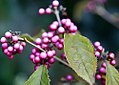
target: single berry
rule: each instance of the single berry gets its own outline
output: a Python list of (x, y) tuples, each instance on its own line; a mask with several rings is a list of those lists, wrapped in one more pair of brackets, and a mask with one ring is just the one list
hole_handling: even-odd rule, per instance
[(2, 45), (2, 49), (4, 49), (8, 48), (8, 44), (7, 43), (3, 43)]
[(99, 51), (95, 51), (95, 56), (99, 58), (100, 56), (100, 52)]
[(100, 46), (100, 42), (96, 41), (94, 44), (95, 48), (96, 47)]
[(99, 74), (96, 74), (96, 79), (99, 80), (103, 77)]
[(115, 58), (115, 54), (113, 53), (109, 53), (108, 56), (108, 58), (113, 59)]
[(63, 27), (59, 27), (58, 30), (59, 33), (62, 34), (66, 31), (65, 30)]
[(53, 58), (51, 58), (47, 61), (51, 64), (53, 64), (55, 61), (55, 59)]
[(18, 36), (12, 36), (12, 40), (15, 42), (18, 42)]
[(103, 51), (103, 47), (102, 46), (98, 46), (97, 49), (98, 51), (102, 52)]
[(40, 60), (39, 56), (36, 56), (34, 59), (35, 62), (38, 63), (40, 62)]
[(44, 8), (40, 8), (39, 10), (39, 14), (41, 14), (41, 15), (45, 13), (45, 12)]
[(17, 49), (19, 49), (20, 45), (21, 44), (17, 43), (15, 45), (14, 43), (14, 48)]
[(104, 61), (101, 66), (105, 68), (106, 68), (106, 63)]
[(115, 60), (112, 60), (111, 59), (110, 64), (114, 66), (116, 63), (116, 61)]
[(67, 75), (66, 78), (67, 82), (68, 81), (74, 80), (73, 79), (72, 75)]
[(56, 36), (52, 37), (51, 41), (54, 43), (55, 43), (59, 40), (59, 36), (58, 35), (54, 35)]
[(2, 43), (6, 43), (7, 41), (5, 37), (2, 37), (0, 41)]
[(54, 35), (54, 33), (52, 32), (48, 32), (48, 38), (52, 38)]
[(52, 6), (57, 7), (59, 6), (59, 2), (56, 0), (55, 0), (52, 2)]
[(32, 62), (35, 57), (35, 55), (33, 54), (30, 55), (30, 60), (32, 60)]
[(47, 57), (47, 53), (45, 52), (41, 52), (40, 57), (41, 59), (45, 59)]
[(106, 69), (103, 67), (100, 68), (100, 73), (106, 74)]
[(47, 37), (48, 37), (48, 33), (46, 32), (45, 31), (42, 35), (42, 38)]
[(11, 38), (12, 36), (13, 35), (9, 32), (6, 32), (5, 35), (6, 38)]
[(52, 9), (51, 8), (47, 8), (46, 11), (47, 14), (51, 14), (52, 13)]
[(57, 25), (55, 24), (51, 24), (49, 28), (51, 29), (49, 30), (55, 31), (57, 29)]
[(8, 49), (9, 52), (13, 52), (13, 47), (11, 46), (9, 46)]
[(38, 45), (40, 45), (42, 41), (41, 40), (40, 38), (36, 38), (35, 43)]
[(43, 43), (48, 43), (49, 41), (50, 40), (46, 37), (44, 38), (43, 39)]
[(53, 52), (52, 51), (48, 51), (47, 53), (48, 57), (53, 57)]

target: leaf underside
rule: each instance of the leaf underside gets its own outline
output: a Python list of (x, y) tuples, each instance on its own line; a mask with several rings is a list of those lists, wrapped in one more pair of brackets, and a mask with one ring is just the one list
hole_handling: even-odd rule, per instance
[(46, 67), (46, 66), (41, 65), (29, 78), (25, 83), (25, 85), (50, 85), (50, 80), (48, 75), (48, 71)]
[(119, 85), (119, 73), (115, 68), (114, 66), (110, 65), (109, 61), (106, 61), (106, 85)]
[(64, 43), (64, 49), (68, 62), (72, 68), (77, 74), (77, 75), (81, 77), (85, 80), (91, 85), (94, 85), (92, 84), (96, 81), (95, 80), (96, 66), (97, 60), (94, 54), (94, 48), (90, 41), (85, 37), (81, 35), (78, 33), (74, 34), (76, 35), (69, 34), (65, 34)]

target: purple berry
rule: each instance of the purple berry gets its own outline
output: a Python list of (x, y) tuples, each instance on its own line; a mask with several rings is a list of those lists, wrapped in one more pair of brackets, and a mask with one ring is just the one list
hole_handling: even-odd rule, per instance
[(23, 51), (23, 46), (21, 45), (20, 44), (19, 51)]
[(35, 57), (35, 55), (33, 54), (30, 55), (30, 60), (32, 60), (32, 62)]
[(60, 50), (62, 50), (64, 46), (62, 45), (64, 44), (59, 44), (57, 48)]
[(48, 38), (52, 38), (54, 35), (54, 33), (52, 32), (48, 32)]
[(7, 41), (5, 37), (2, 37), (0, 41), (2, 43), (6, 43)]
[(68, 81), (74, 80), (73, 79), (72, 75), (67, 75), (66, 78), (67, 82)]
[(46, 11), (47, 14), (51, 14), (52, 13), (52, 9), (51, 8), (47, 8)]
[(99, 51), (95, 51), (95, 56), (99, 58), (100, 56), (100, 52)]
[(64, 43), (64, 39), (62, 38), (59, 40), (62, 45)]
[(53, 21), (55, 22), (51, 23), (57, 26), (59, 25), (58, 21)]
[(34, 70), (36, 70), (41, 66), (38, 65), (37, 64), (34, 68)]
[(100, 73), (106, 74), (106, 69), (103, 67), (100, 68)]
[(63, 27), (59, 27), (58, 30), (59, 33), (62, 34), (66, 31), (65, 30)]
[(43, 48), (47, 48), (48, 46), (49, 45), (44, 43), (40, 46)]
[(35, 62), (38, 63), (40, 62), (40, 60), (39, 56), (36, 56), (34, 59)]
[(56, 51), (54, 50), (52, 50), (53, 55), (55, 56), (56, 55)]
[(24, 48), (26, 45), (26, 43), (25, 42), (21, 42), (21, 44)]
[(59, 6), (59, 1), (55, 0), (52, 2), (52, 6), (57, 7)]
[(54, 43), (55, 43), (59, 40), (59, 36), (58, 35), (54, 35), (56, 36), (52, 37), (51, 41)]
[(13, 35), (9, 32), (6, 32), (5, 35), (6, 38), (11, 38), (12, 36)]
[(41, 40), (40, 38), (36, 38), (35, 43), (38, 45), (40, 45), (42, 41)]
[(15, 42), (18, 42), (18, 36), (12, 36), (12, 40)]
[(100, 42), (96, 41), (94, 44), (95, 48), (96, 47), (100, 46)]
[(4, 54), (7, 54), (8, 53), (8, 49), (4, 49)]
[(115, 58), (115, 54), (113, 53), (109, 53), (108, 56), (108, 58), (113, 59)]
[(53, 64), (55, 61), (55, 59), (53, 58), (51, 58), (47, 61), (51, 64)]
[(48, 37), (48, 33), (46, 32), (45, 31), (42, 35), (42, 38)]
[(57, 29), (57, 25), (55, 24), (51, 24), (49, 28), (51, 29), (49, 30), (55, 31)]
[(8, 49), (9, 52), (13, 52), (13, 50), (14, 50), (12, 46), (9, 46)]
[(43, 39), (43, 43), (48, 43), (49, 41), (50, 40), (46, 37), (44, 38)]
[(52, 51), (48, 51), (47, 53), (48, 57), (53, 57), (53, 52)]
[(41, 59), (45, 59), (47, 57), (47, 53), (45, 52), (41, 52), (40, 57)]
[(96, 74), (96, 79), (99, 80), (103, 77), (99, 74)]
[(15, 45), (14, 43), (14, 48), (17, 49), (19, 49), (20, 45), (21, 44), (17, 43)]
[(98, 46), (97, 49), (98, 51), (102, 52), (103, 51), (103, 47), (102, 46)]
[(66, 19), (62, 19), (61, 22), (63, 24), (67, 23), (66, 22)]
[(116, 61), (115, 60), (112, 60), (111, 59), (110, 64), (114, 66), (116, 63)]
[(106, 63), (104, 61), (101, 66), (105, 68), (106, 68)]
[(69, 21), (68, 20), (65, 24), (66, 27), (70, 27), (72, 23)]
[(8, 48), (8, 44), (7, 43), (3, 43), (2, 45), (2, 49)]
[(7, 57), (10, 59), (10, 60), (14, 58), (14, 56), (12, 55)]
[(45, 12), (44, 8), (40, 8), (39, 10), (39, 14), (41, 14), (41, 15), (45, 13)]
[(33, 50), (32, 48), (32, 53), (35, 54), (37, 50), (36, 49), (35, 47)]

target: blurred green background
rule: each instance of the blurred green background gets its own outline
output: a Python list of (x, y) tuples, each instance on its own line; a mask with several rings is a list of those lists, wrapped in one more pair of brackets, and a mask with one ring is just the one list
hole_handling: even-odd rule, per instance
[[(6, 31), (11, 30), (16, 31), (20, 31), (23, 33), (28, 33), (32, 36), (38, 33), (41, 29), (45, 29), (48, 30), (48, 27), (50, 23), (52, 23), (53, 20), (56, 20), (55, 16), (53, 14), (49, 15), (39, 15), (38, 12), (39, 8), (42, 7), (47, 8), (50, 3), (51, 5), (52, 0), (0, 0), (0, 37), (2, 37)], [(82, 11), (82, 14), (80, 14), (77, 16), (75, 16), (77, 12), (75, 11), (80, 10), (82, 10), (80, 6), (81, 5), (86, 5), (84, 4), (79, 4), (83, 1), (87, 1), (85, 0), (58, 0), (67, 8), (67, 12), (69, 19), (70, 17), (78, 27), (78, 30), (82, 33), (80, 34), (84, 35), (89, 38), (92, 42), (99, 40), (106, 49), (118, 54), (119, 46), (119, 29), (118, 29), (111, 24), (106, 21), (99, 16), (93, 13), (85, 11)], [(27, 45), (22, 54), (18, 55), (17, 54), (13, 60), (8, 60), (7, 56), (5, 56), (2, 52), (1, 47), (0, 50), (0, 85), (24, 85), (25, 80), (27, 79), (29, 75), (33, 72), (34, 66), (30, 60), (29, 61), (29, 56), (31, 52), (32, 47), (29, 45)], [(50, 70), (49, 74), (50, 74), (51, 81), (51, 85), (57, 85), (57, 83), (60, 79), (63, 75), (64, 76), (72, 71), (68, 70), (65, 66), (58, 64), (60, 63), (55, 63)], [(111, 13), (116, 13), (118, 16), (119, 10), (119, 0), (107, 0), (109, 1), (105, 4), (105, 8)], [(75, 8), (78, 7), (80, 8)]]

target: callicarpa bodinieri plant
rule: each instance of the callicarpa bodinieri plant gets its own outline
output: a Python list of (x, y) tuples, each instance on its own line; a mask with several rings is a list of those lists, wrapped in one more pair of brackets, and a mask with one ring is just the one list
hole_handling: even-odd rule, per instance
[[(18, 31), (14, 31), (10, 30), (5, 33), (3, 37), (1, 37), (0, 41), (2, 46), (2, 50), (5, 55), (11, 60), (15, 57), (16, 54), (21, 54), (27, 44), (29, 44), (33, 46), (33, 48), (29, 57), (29, 58), (34, 65), (34, 71), (33, 73), (28, 79), (25, 83), (25, 85), (50, 85), (50, 82), (52, 82), (48, 73), (49, 68), (52, 68), (52, 64), (57, 61), (63, 64), (68, 67), (75, 72), (76, 76), (81, 78), (85, 81), (81, 83), (80, 80), (75, 79), (71, 74), (65, 75), (65, 77), (63, 80), (65, 83), (68, 82), (66, 85), (97, 85), (97, 81), (101, 82), (100, 85), (119, 85), (119, 74), (117, 70), (116, 70), (114, 66), (116, 63), (115, 58), (115, 54), (112, 52), (106, 51), (99, 41), (95, 41), (93, 45), (90, 40), (84, 36), (82, 36), (78, 30), (78, 27), (73, 23), (71, 19), (67, 17), (63, 18), (59, 17), (63, 14), (66, 14), (66, 8), (61, 5), (60, 4), (58, 0), (53, 0), (51, 6), (50, 4), (48, 8), (40, 8), (38, 12), (41, 17), (45, 14), (49, 14), (49, 16), (52, 12), (56, 17), (57, 20), (52, 22), (48, 27), (49, 27), (49, 31), (46, 31), (40, 32), (40, 36), (31, 37), (30, 35), (26, 34), (27, 33), (23, 34), (22, 33)], [(95, 3), (100, 2), (100, 4), (104, 4), (107, 0), (97, 0), (93, 0), (93, 2), (90, 2), (87, 7), (88, 10), (94, 10), (94, 5), (92, 6), (88, 6), (92, 3), (97, 2)], [(62, 52), (61, 56), (57, 57), (57, 52)], [(65, 84), (62, 83), (62, 85), (65, 85)]]

